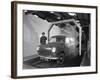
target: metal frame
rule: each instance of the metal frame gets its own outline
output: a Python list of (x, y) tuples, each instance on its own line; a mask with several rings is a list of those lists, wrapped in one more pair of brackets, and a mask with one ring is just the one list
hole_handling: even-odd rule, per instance
[[(98, 37), (97, 39), (98, 35), (97, 29), (98, 30), (97, 28), (98, 20), (97, 14), (98, 16), (97, 11), (98, 13), (98, 7), (96, 6), (80, 5), (68, 4), (63, 4), (51, 3), (47, 3), (33, 2), (18, 1), (12, 1), (11, 4), (11, 78), (17, 79), (20, 78), (30, 78), (35, 77), (33, 78), (38, 77), (45, 77), (56, 76), (60, 76), (73, 75), (88, 74), (92, 74), (97, 73), (98, 69), (97, 64), (98, 64), (97, 57), (98, 57), (97, 53), (98, 47), (97, 48), (98, 44), (97, 46), (98, 42), (97, 44), (98, 40), (97, 42)], [(17, 4), (21, 4), (34, 5), (38, 5), (53, 6), (68, 7), (84, 8), (96, 9), (96, 71), (91, 72), (87, 72), (73, 73), (67, 73), (69, 74), (65, 73), (59, 74), (43, 75), (36, 75), (22, 76), (18, 76), (17, 73)], [(82, 35), (80, 32), (80, 37)], [(80, 31), (81, 33), (81, 28)], [(81, 37), (80, 40), (81, 42)]]
[(52, 22), (48, 31), (48, 43), (49, 41), (50, 30), (53, 28), (53, 25), (63, 23), (74, 22), (75, 25), (77, 25), (75, 26), (79, 28), (79, 54), (81, 57), (81, 44), (82, 46), (81, 41), (82, 31), (82, 27), (74, 20), (76, 19), (67, 19), (69, 20), (64, 20), (53, 22)]

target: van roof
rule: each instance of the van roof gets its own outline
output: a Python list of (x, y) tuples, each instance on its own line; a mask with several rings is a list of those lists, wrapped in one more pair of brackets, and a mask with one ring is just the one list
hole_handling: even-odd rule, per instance
[(50, 37), (52, 38), (65, 38), (67, 36), (63, 35), (56, 35), (54, 36)]

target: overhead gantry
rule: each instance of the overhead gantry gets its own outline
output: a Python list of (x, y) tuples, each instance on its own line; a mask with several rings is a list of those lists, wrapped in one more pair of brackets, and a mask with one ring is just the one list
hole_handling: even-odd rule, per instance
[(79, 55), (81, 55), (81, 50), (82, 42), (81, 44), (82, 38), (82, 28), (79, 23), (76, 23), (78, 22), (74, 19), (67, 19), (69, 20), (64, 20), (53, 22), (50, 24), (48, 31), (48, 43), (50, 39), (50, 31), (54, 26), (55, 25), (64, 23), (68, 23), (73, 22), (75, 24), (75, 28), (76, 26), (79, 30)]

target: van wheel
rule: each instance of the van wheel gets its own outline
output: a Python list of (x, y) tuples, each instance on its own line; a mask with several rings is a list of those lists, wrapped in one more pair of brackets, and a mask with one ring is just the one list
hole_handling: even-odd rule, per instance
[(61, 53), (58, 57), (57, 64), (63, 64), (64, 63), (64, 59), (65, 57), (64, 53)]

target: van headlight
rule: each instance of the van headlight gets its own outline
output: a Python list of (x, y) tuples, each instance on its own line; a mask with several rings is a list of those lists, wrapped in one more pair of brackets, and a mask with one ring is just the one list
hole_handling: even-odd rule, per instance
[(52, 52), (56, 52), (56, 48), (54, 46), (52, 49)]
[(36, 50), (38, 51), (40, 48), (41, 47), (37, 47)]

